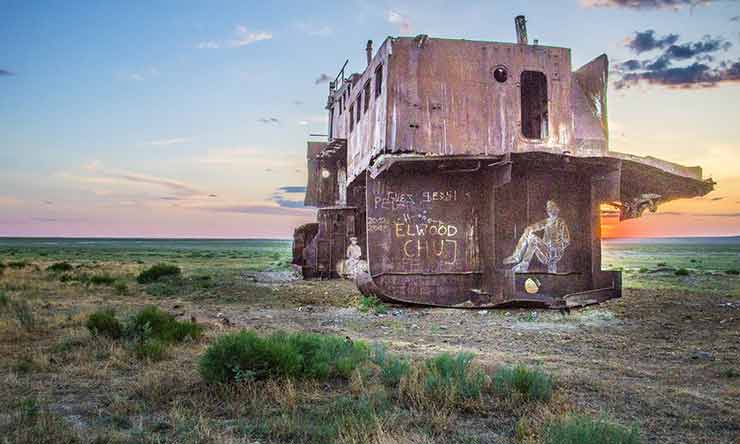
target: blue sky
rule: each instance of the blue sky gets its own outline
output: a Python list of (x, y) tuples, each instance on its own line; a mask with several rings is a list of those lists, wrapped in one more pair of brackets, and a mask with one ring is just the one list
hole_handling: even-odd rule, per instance
[[(363, 68), (365, 41), (373, 39), (377, 48), (386, 36), (425, 33), (431, 36), (501, 41), (514, 41), (513, 16), (526, 14), (530, 38), (547, 45), (571, 47), (574, 69), (605, 51), (614, 65), (638, 56), (625, 44), (639, 32), (654, 30), (657, 37), (678, 34), (678, 43), (700, 42), (706, 34), (731, 45), (712, 53), (714, 63), (740, 61), (740, 1), (657, 0), (624, 2), (617, 0), (442, 2), (288, 1), (34, 2), (0, 0), (0, 235), (66, 235), (256, 237), (289, 237), (293, 226), (312, 219), (313, 211), (294, 207), (303, 197), (289, 186), (305, 185), (305, 142), (309, 133), (326, 133), (326, 82), (317, 82), (323, 73), (333, 78), (347, 57), (350, 70)], [(715, 205), (680, 202), (668, 208), (674, 212), (731, 214), (740, 210), (738, 103), (740, 88), (733, 80), (708, 87), (674, 88), (642, 82), (624, 90), (610, 90), (609, 105), (613, 149), (704, 166), (708, 173), (730, 185), (718, 189), (723, 199)], [(698, 234), (740, 233), (740, 218), (727, 216), (715, 227)], [(688, 225), (686, 233), (698, 232), (699, 226)]]

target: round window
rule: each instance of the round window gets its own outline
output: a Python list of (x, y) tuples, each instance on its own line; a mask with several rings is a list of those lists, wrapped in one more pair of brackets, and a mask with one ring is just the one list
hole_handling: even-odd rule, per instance
[(322, 178), (326, 179), (329, 178), (331, 174), (329, 170), (327, 169), (322, 169), (321, 174)]
[(508, 74), (507, 70), (503, 67), (498, 67), (494, 70), (493, 75), (496, 81), (502, 83), (506, 82), (507, 78), (508, 78)]

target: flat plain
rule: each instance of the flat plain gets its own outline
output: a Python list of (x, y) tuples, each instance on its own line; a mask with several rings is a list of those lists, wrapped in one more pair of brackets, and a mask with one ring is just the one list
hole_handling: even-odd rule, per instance
[[(327, 443), (331, 442), (486, 443), (548, 443), (547, 427), (576, 415), (640, 430), (637, 442), (737, 443), (740, 430), (740, 244), (737, 238), (718, 241), (712, 239), (604, 242), (604, 268), (623, 269), (625, 291), (621, 299), (567, 313), (537, 310), (459, 310), (385, 305), (361, 297), (350, 281), (290, 281), (290, 241), (53, 239), (0, 239), (0, 442), (137, 443)], [(207, 349), (222, 336), (243, 330), (264, 336), (279, 330), (334, 335), (352, 343), (367, 344), (373, 361), (343, 378), (242, 378), (231, 384), (206, 383), (198, 365)], [(156, 353), (142, 352), (132, 341), (100, 335), (86, 327), (90, 314), (109, 308), (124, 321), (147, 306), (155, 306), (182, 321), (195, 321), (204, 331), (197, 339), (172, 344)], [(428, 380), (419, 379), (442, 354), (475, 354), (470, 368), (482, 375), (479, 392), (462, 399), (433, 396)], [(501, 369), (521, 365), (553, 378), (552, 396), (537, 400), (507, 395), (495, 384)], [(141, 272), (159, 263), (177, 265), (183, 272), (171, 278), (142, 283), (136, 281)], [(409, 365), (393, 385), (386, 382), (387, 365), (377, 358), (380, 347)]]

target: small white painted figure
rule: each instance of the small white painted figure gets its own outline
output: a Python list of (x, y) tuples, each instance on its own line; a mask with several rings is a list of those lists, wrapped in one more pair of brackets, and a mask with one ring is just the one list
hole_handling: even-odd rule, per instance
[(357, 237), (350, 237), (350, 244), (347, 248), (346, 255), (346, 259), (344, 268), (344, 272), (348, 277), (353, 278), (357, 272), (358, 268), (362, 261), (361, 260), (362, 252), (361, 248), (358, 244), (358, 240)]
[[(527, 272), (532, 258), (536, 256), (539, 261), (547, 267), (549, 273), (557, 273), (557, 266), (570, 242), (570, 233), (564, 220), (559, 217), (559, 206), (551, 199), (546, 205), (547, 219), (535, 223), (527, 227), (520, 238), (512, 255), (503, 260), (504, 264), (514, 265), (513, 272)], [(536, 236), (536, 232), (543, 232), (542, 238)]]

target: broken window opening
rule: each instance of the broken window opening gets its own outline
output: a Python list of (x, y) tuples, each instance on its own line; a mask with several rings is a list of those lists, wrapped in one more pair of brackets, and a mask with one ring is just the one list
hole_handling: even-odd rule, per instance
[(362, 107), (362, 100), (361, 102), (362, 97), (360, 93), (357, 98), (356, 105), (357, 103), (356, 112), (356, 123), (360, 122)]
[(380, 96), (383, 84), (383, 69), (382, 71), (383, 66), (381, 65), (376, 68), (375, 75), (375, 96), (376, 98)]
[(523, 71), (521, 75), (520, 89), (521, 91), (521, 124), (523, 136), (530, 139), (545, 139), (548, 135), (548, 102), (547, 79), (544, 73), (536, 71)]
[(364, 106), (363, 113), (367, 112), (369, 108), (371, 95), (370, 93), (371, 83), (369, 79), (365, 84), (364, 89)]

